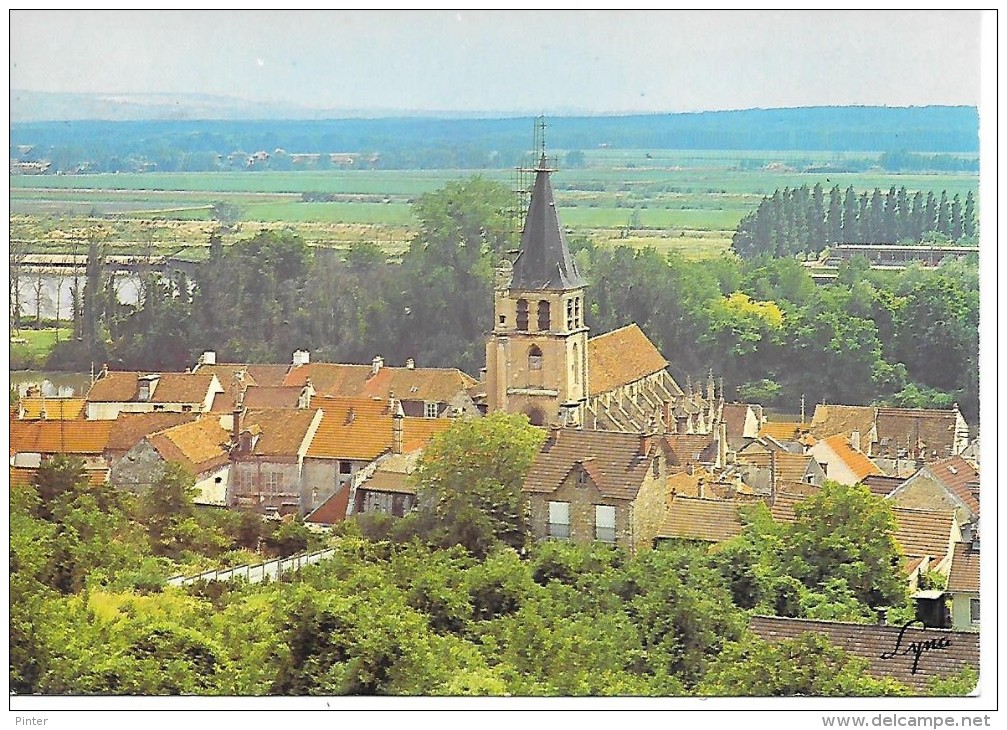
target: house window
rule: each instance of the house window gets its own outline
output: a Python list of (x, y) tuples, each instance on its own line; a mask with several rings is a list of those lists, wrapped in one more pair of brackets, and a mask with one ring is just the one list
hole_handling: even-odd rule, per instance
[(970, 599), (970, 613), (971, 623), (976, 624), (980, 623), (980, 603), (979, 599)]
[(438, 418), (438, 402), (424, 402), (424, 418)]
[(549, 502), (549, 522), (547, 526), (547, 533), (549, 537), (560, 539), (568, 539), (570, 535), (569, 506), (569, 502)]
[(341, 460), (338, 462), (339, 472), (342, 475), (347, 475), (351, 474), (352, 470), (352, 462), (350, 461)]
[(192, 405), (188, 404), (183, 404), (182, 407), (182, 412), (191, 412), (192, 410)]
[(574, 299), (569, 299), (566, 303), (566, 324), (567, 330), (571, 330), (575, 328), (576, 324), (574, 316)]
[(571, 370), (572, 368), (572, 379), (574, 384), (578, 385), (580, 381), (580, 366), (579, 349), (577, 343), (574, 343), (572, 349)]
[(528, 366), (529, 370), (542, 370), (542, 350), (537, 346), (533, 346), (529, 349), (528, 360)]
[(595, 538), (600, 541), (614, 543), (616, 539), (615, 528), (615, 507), (606, 505), (595, 505)]
[(538, 303), (537, 313), (538, 325), (538, 331), (545, 331), (549, 330), (551, 326), (550, 307), (549, 301), (545, 300), (540, 300)]
[(281, 493), (283, 490), (284, 481), (282, 472), (270, 472), (266, 474), (266, 492), (274, 494)]
[(583, 467), (579, 467), (577, 473), (577, 487), (587, 487), (589, 479), (587, 471)]
[(517, 301), (516, 318), (516, 329), (520, 331), (528, 331), (529, 309), (528, 300), (520, 299)]
[(239, 470), (237, 473), (237, 482), (238, 492), (241, 494), (250, 494), (254, 493), (255, 487), (255, 473), (249, 470)]

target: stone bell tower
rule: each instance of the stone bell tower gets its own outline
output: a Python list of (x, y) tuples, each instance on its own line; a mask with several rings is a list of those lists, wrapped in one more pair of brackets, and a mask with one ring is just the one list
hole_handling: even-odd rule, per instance
[(518, 255), (514, 262), (504, 261), (496, 269), (494, 300), (494, 328), (487, 344), (486, 380), (489, 411), (524, 412), (535, 425), (545, 426), (555, 423), (571, 426), (582, 425), (588, 391), (587, 328), (584, 324), (584, 294), (586, 282), (581, 276), (570, 253), (556, 207), (544, 153), (535, 169), (535, 180)]

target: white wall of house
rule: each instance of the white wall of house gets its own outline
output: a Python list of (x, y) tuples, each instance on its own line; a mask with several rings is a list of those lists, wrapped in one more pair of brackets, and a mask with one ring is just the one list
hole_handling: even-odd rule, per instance
[(217, 506), (227, 506), (227, 490), (230, 473), (230, 465), (228, 464), (217, 469), (204, 472), (197, 477), (195, 485), (199, 493), (194, 499), (194, 503), (199, 504)]
[(953, 594), (951, 608), (952, 628), (957, 630), (974, 631), (979, 631), (979, 620), (972, 622), (972, 600), (979, 600), (979, 593), (962, 592)]

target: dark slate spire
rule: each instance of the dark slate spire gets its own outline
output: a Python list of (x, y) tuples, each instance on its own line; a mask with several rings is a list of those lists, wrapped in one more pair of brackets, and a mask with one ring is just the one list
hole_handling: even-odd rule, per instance
[(559, 220), (544, 154), (536, 170), (536, 179), (522, 236), (521, 251), (514, 264), (511, 288), (529, 290), (543, 289), (556, 290), (574, 289), (586, 286), (586, 281), (581, 277), (567, 244), (563, 228)]

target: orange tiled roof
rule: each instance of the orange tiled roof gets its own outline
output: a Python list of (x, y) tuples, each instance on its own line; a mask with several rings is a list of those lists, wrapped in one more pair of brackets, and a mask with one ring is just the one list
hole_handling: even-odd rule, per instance
[(660, 371), (667, 367), (668, 362), (635, 323), (589, 339), (588, 340), (589, 395), (594, 396), (614, 389)]
[(219, 419), (211, 417), (173, 427), (154, 434), (149, 437), (150, 442), (166, 461), (180, 464), (194, 476), (226, 464), (229, 458), (230, 432), (220, 426)]
[[(10, 467), (10, 487), (27, 486), (32, 484), (38, 469), (30, 468), (20, 468)], [(109, 475), (109, 469), (86, 469), (85, 474), (88, 480), (89, 486), (98, 486), (107, 483)]]
[(948, 592), (979, 592), (980, 564), (979, 552), (973, 550), (970, 543), (959, 542), (955, 544), (947, 587)]
[[(213, 373), (195, 372), (197, 373), (165, 373), (160, 375), (151, 397), (151, 403), (200, 403), (205, 399), (213, 380)], [(87, 402), (136, 402), (139, 392), (138, 380), (144, 373), (129, 371), (113, 371), (100, 378), (91, 386), (86, 398)]]
[(742, 526), (738, 513), (739, 504), (732, 500), (719, 500), (688, 497), (679, 495), (674, 498), (663, 520), (657, 534), (657, 538), (699, 540), (711, 542), (719, 542), (741, 534)]
[(137, 379), (144, 374), (136, 371), (112, 371), (105, 374), (92, 384), (86, 396), (87, 402), (125, 402), (134, 400), (138, 393)]
[(33, 420), (41, 418), (41, 412), (44, 408), (47, 420), (73, 420), (82, 418), (86, 401), (80, 398), (54, 398), (26, 397), (20, 399), (19, 404), (23, 412), (21, 416), (22, 420)]
[(868, 406), (824, 405), (820, 404), (815, 407), (810, 429), (810, 433), (817, 438), (822, 439), (838, 434), (843, 434), (848, 436), (855, 430), (861, 434), (863, 440), (874, 426), (876, 408)]
[(386, 399), (392, 396), (400, 400), (446, 402), (477, 384), (475, 380), (461, 371), (453, 368), (412, 368), (383, 366), (377, 374), (373, 374), (371, 365), (325, 363), (310, 363), (305, 365), (292, 367), (284, 379), (283, 386), (303, 386), (309, 378), (316, 394), (337, 397), (374, 397)]
[(823, 440), (828, 446), (854, 473), (858, 481), (872, 475), (883, 475), (883, 471), (863, 453), (852, 448), (848, 437), (842, 434), (838, 434)]
[(298, 404), (303, 387), (291, 386), (248, 386), (244, 391), (242, 406), (249, 409), (264, 408), (296, 408)]
[(112, 425), (108, 438), (107, 449), (111, 452), (126, 452), (138, 443), (145, 437), (162, 430), (196, 420), (198, 414), (188, 413), (151, 412), (153, 413), (120, 413), (114, 421), (109, 421)]
[[(392, 447), (393, 423), (392, 413), (387, 399), (369, 398), (336, 398), (315, 396), (310, 403), (312, 408), (320, 408), (324, 415), (307, 453), (311, 457), (370, 461)], [(432, 419), (405, 417), (403, 421), (403, 449), (407, 452), (426, 445), (433, 436), (447, 430), (454, 421), (447, 419)]]
[(780, 441), (794, 441), (800, 438), (803, 432), (807, 429), (807, 425), (796, 422), (767, 422), (761, 425), (759, 436), (768, 436)]
[(291, 457), (296, 456), (306, 437), (317, 413), (315, 408), (307, 409), (276, 409), (250, 410), (245, 413), (240, 426), (241, 431), (249, 431), (260, 434), (253, 451), (257, 455)]
[(15, 454), (23, 452), (49, 454), (63, 453), (68, 454), (85, 454), (100, 455), (106, 448), (113, 421), (89, 421), (83, 420), (47, 421), (12, 421), (10, 428), (10, 448)]

